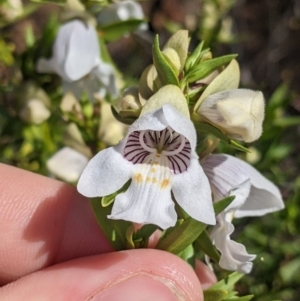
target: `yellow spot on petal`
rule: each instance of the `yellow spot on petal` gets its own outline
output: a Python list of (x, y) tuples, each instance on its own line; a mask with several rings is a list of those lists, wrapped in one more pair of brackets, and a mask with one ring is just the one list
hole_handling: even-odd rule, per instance
[(151, 182), (151, 178), (149, 177), (147, 177), (146, 180), (146, 182)]
[(157, 183), (157, 179), (156, 178), (152, 178), (152, 182), (153, 184)]
[(152, 164), (155, 165), (159, 165), (159, 162), (156, 161)]
[(163, 189), (167, 188), (170, 184), (170, 181), (168, 179), (164, 179), (160, 184), (161, 188)]
[(142, 183), (143, 179), (142, 174), (138, 173), (134, 175), (134, 179), (138, 184)]
[(156, 157), (160, 158), (162, 156), (160, 154), (156, 154)]
[(152, 167), (150, 171), (150, 172), (155, 173), (156, 171), (156, 169)]

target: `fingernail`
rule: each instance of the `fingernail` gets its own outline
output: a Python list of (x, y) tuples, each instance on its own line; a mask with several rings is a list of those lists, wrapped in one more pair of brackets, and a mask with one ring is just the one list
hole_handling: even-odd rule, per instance
[(173, 283), (167, 280), (163, 279), (158, 280), (151, 277), (147, 275), (137, 275), (122, 281), (104, 290), (97, 292), (87, 301), (120, 301), (118, 300), (127, 301), (154, 301), (171, 301), (186, 300), (182, 293), (177, 289)]

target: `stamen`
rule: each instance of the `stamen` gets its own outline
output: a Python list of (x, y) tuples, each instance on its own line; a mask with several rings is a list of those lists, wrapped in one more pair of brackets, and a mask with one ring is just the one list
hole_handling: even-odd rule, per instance
[(147, 131), (142, 131), (140, 132), (139, 141), (141, 146), (147, 151), (151, 153), (156, 152), (156, 149), (149, 147), (144, 141), (144, 139), (143, 139), (146, 132)]
[(163, 152), (162, 152), (164, 155), (171, 156), (175, 155), (181, 152), (183, 149), (185, 145), (185, 138), (180, 135), (180, 138), (181, 142), (179, 148), (176, 149), (172, 151), (163, 150)]

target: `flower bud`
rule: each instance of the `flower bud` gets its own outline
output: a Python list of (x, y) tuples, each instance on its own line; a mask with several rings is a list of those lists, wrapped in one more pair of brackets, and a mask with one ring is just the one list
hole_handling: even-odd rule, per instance
[(255, 91), (244, 89), (233, 89), (213, 94), (204, 99), (197, 111), (198, 114), (225, 132), (229, 137), (247, 142), (251, 142), (257, 140), (260, 136), (262, 132), (262, 124), (264, 117), (264, 101), (263, 94), (259, 91)]
[(46, 107), (44, 103), (37, 99), (33, 99), (29, 101), (28, 101), (24, 107), (21, 110), (19, 114), (21, 119), (26, 122), (28, 123), (35, 124), (40, 124), (49, 118), (50, 114), (50, 110)]
[(48, 169), (52, 175), (58, 178), (67, 182), (73, 183), (77, 181), (88, 162), (88, 158), (82, 154), (73, 149), (68, 147), (64, 147), (53, 155), (46, 163)]
[(141, 103), (139, 99), (138, 91), (138, 87), (134, 87), (134, 86), (126, 89), (122, 94), (121, 106), (122, 110), (137, 110), (141, 108)]

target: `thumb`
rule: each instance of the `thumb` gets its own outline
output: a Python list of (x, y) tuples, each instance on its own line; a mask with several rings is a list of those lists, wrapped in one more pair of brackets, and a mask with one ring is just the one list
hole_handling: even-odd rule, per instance
[(200, 283), (194, 271), (183, 261), (179, 258), (166, 252), (150, 249), (142, 249), (111, 253), (77, 259), (59, 264), (31, 274), (20, 279), (0, 289), (0, 300), (48, 300), (67, 301), (72, 300), (77, 301), (116, 301), (120, 300), (125, 301), (175, 301), (177, 300), (200, 301), (204, 300)]

